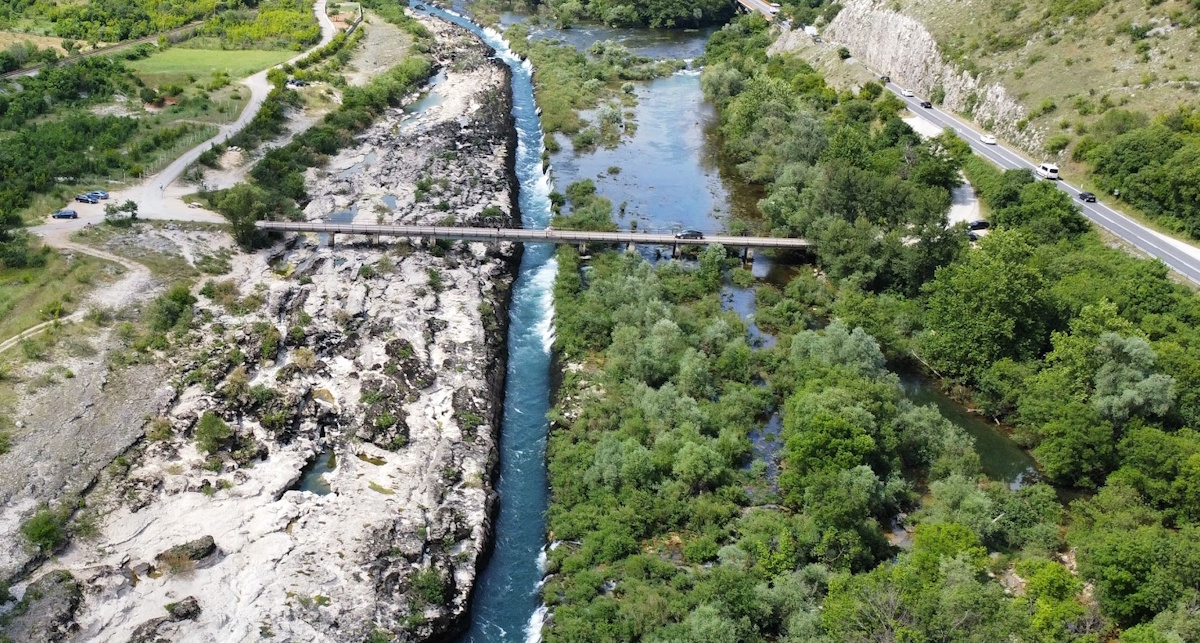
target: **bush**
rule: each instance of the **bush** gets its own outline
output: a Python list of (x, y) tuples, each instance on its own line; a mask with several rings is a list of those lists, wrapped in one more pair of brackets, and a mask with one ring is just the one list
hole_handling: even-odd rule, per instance
[(435, 569), (431, 567), (417, 571), (412, 577), (412, 588), (418, 597), (431, 605), (440, 605), (445, 601), (448, 588), (440, 573)]
[(203, 453), (212, 454), (219, 450), (223, 444), (233, 436), (233, 430), (218, 416), (210, 411), (205, 411), (195, 431), (195, 437), (198, 449)]
[(71, 512), (65, 505), (55, 509), (44, 507), (20, 527), (20, 532), (28, 542), (38, 548), (41, 553), (46, 554), (52, 553), (65, 545), (68, 539), (67, 525)]
[(151, 328), (156, 331), (165, 332), (181, 325), (185, 325), (191, 321), (192, 306), (197, 301), (186, 284), (181, 283), (173, 286), (165, 293), (156, 299), (150, 308), (148, 321)]

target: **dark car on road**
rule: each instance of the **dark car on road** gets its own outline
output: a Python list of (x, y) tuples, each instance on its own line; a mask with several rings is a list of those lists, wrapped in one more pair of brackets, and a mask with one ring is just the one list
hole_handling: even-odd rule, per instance
[(968, 223), (968, 229), (973, 231), (978, 230), (986, 230), (991, 226), (987, 220), (979, 219), (980, 220), (975, 220)]
[(53, 213), (51, 216), (56, 219), (77, 219), (78, 215), (76, 211), (67, 209), (63, 209)]
[(90, 194), (80, 194), (73, 199), (77, 202), (91, 204), (95, 204), (99, 202), (99, 198)]
[(882, 81), (885, 85), (886, 84), (891, 82), (890, 76), (884, 75), (880, 77), (881, 83)]
[(929, 109), (933, 107), (933, 106), (931, 102), (927, 100), (924, 100), (920, 102), (920, 106), (923, 108)]
[(675, 234), (675, 239), (703, 239), (705, 235), (701, 232), (696, 230), (683, 230)]
[(1096, 197), (1093, 193), (1089, 192), (1082, 192), (1077, 196), (1081, 201), (1089, 203), (1094, 203), (1097, 201)]

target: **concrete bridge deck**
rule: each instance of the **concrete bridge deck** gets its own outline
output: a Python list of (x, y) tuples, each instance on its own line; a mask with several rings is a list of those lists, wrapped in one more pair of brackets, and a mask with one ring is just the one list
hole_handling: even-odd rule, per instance
[(255, 227), (266, 230), (373, 236), (385, 236), (490, 242), (502, 241), (559, 243), (564, 244), (593, 243), (707, 246), (711, 244), (720, 244), (729, 248), (781, 248), (806, 249), (812, 245), (806, 239), (720, 235), (706, 236), (701, 239), (677, 239), (673, 233), (623, 231), (619, 232), (601, 232), (566, 230), (535, 230), (531, 229), (403, 225), (384, 225), (314, 222), (259, 221)]

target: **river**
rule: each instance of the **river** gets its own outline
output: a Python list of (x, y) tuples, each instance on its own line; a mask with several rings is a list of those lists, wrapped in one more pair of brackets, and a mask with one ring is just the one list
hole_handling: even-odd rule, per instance
[[(499, 474), (495, 487), (501, 498), (493, 552), (476, 584), (469, 629), (460, 640), (464, 643), (502, 643), (539, 640), (545, 611), (539, 596), (545, 541), (545, 514), (548, 504), (545, 452), (551, 384), (552, 288), (557, 267), (552, 246), (527, 244), (511, 299), (506, 388), (499, 447)], [(637, 85), (636, 132), (615, 148), (576, 155), (564, 139), (564, 149), (551, 156), (554, 178), (561, 188), (575, 180), (592, 178), (601, 194), (626, 209), (618, 224), (627, 229), (637, 219), (639, 228), (695, 228), (712, 232), (724, 228), (734, 218), (758, 220), (756, 205), (762, 190), (745, 184), (721, 163), (715, 113), (703, 100), (697, 71), (685, 71)], [(545, 143), (534, 101), (530, 64), (520, 62), (497, 32), (474, 25), (457, 12), (428, 7), (424, 10), (466, 27), (482, 37), (513, 70), (513, 110), (518, 136), (516, 172), (520, 185), (518, 197), (524, 227), (539, 229), (549, 225), (551, 177), (543, 173), (541, 158)], [(928, 380), (908, 373), (902, 379), (907, 394), (917, 403), (934, 403), (943, 415), (975, 436), (986, 474), (1018, 486), (1032, 473), (1032, 460), (1001, 433), (946, 398)], [(690, 59), (700, 54), (711, 31), (673, 32), (588, 26), (564, 31), (541, 27), (533, 29), (531, 38), (559, 38), (582, 49), (599, 40), (616, 40), (641, 55)], [(777, 419), (756, 430), (755, 449), (773, 461), (780, 443), (766, 436), (778, 432)], [(753, 313), (753, 292), (729, 287), (725, 293), (726, 305), (748, 316)], [(756, 255), (753, 273), (774, 283), (787, 280), (789, 272)], [(525, 18), (516, 14), (503, 14), (502, 25)], [(774, 341), (769, 335), (751, 337), (760, 346)], [(611, 165), (622, 168), (616, 175), (606, 171)]]

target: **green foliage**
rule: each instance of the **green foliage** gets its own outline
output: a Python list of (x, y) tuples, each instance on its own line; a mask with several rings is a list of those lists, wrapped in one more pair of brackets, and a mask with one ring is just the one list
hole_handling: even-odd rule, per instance
[[(911, 499), (904, 467), (926, 474), (939, 462), (945, 474), (978, 469), (962, 452), (971, 453), (969, 439), (929, 408), (917, 409), (903, 397), (896, 377), (886, 371), (880, 346), (862, 330), (834, 322), (822, 332), (799, 330), (771, 349), (751, 349), (742, 320), (719, 307), (725, 251), (715, 246), (702, 253), (696, 270), (682, 270), (672, 261), (653, 267), (638, 257), (610, 252), (593, 255), (585, 281), (576, 251), (560, 248), (555, 294), (557, 347), (568, 359), (585, 364), (564, 381), (547, 452), (552, 497), (548, 529), (565, 545), (552, 551), (550, 565), (556, 572), (542, 591), (556, 618), (545, 630), (546, 641), (594, 640), (597, 634), (617, 640), (745, 641), (815, 639), (823, 633), (818, 610), (828, 568), (865, 572), (892, 555), (880, 527)], [(745, 465), (753, 458), (746, 436), (773, 408), (782, 408), (784, 448), (777, 493), (787, 507), (757, 506)], [(981, 569), (980, 537), (963, 526), (955, 536), (969, 542), (976, 570)], [(775, 305), (809, 296), (803, 287), (789, 287)], [(1014, 521), (1003, 526), (1018, 534), (1027, 522), (1014, 501)], [(591, 193), (591, 185), (575, 184), (567, 191), (573, 200)]]
[(212, 454), (218, 451), (233, 435), (233, 429), (212, 411), (206, 411), (202, 416), (195, 430), (195, 437), (198, 449), (205, 454)]
[(188, 284), (175, 284), (165, 293), (153, 301), (148, 312), (148, 323), (151, 329), (160, 332), (164, 332), (181, 327), (185, 327), (190, 323), (192, 312), (192, 307), (197, 301), (191, 294)]
[(551, 226), (557, 229), (574, 230), (615, 231), (619, 228), (612, 219), (612, 205), (609, 200), (596, 194), (596, 188), (591, 178), (569, 184), (566, 190), (567, 200), (571, 210), (569, 215), (557, 215), (552, 218)]
[[(611, 100), (616, 105), (632, 99), (630, 94), (619, 89), (624, 81), (647, 80), (672, 73), (679, 68), (679, 63), (672, 61), (657, 62), (649, 58), (635, 55), (624, 45), (611, 41), (601, 41), (593, 44), (586, 52), (552, 40), (529, 38), (528, 26), (519, 23), (507, 28), (505, 35), (515, 52), (527, 56), (539, 71), (535, 76), (538, 104), (542, 109), (541, 121), (544, 131), (549, 134), (557, 132), (573, 135), (585, 130), (587, 123), (578, 117), (579, 110), (598, 107), (603, 100)], [(619, 139), (623, 130), (617, 131), (622, 118), (620, 111), (607, 108), (601, 111), (598, 127), (587, 128), (588, 134), (578, 139), (577, 147), (586, 148), (601, 142), (611, 143)]]
[(429, 604), (437, 606), (443, 604), (447, 598), (449, 588), (441, 573), (433, 567), (428, 567), (415, 572), (411, 578), (411, 586), (417, 597)]
[(648, 26), (654, 28), (671, 28), (694, 27), (721, 23), (733, 14), (733, 7), (729, 4), (712, 0), (702, 0), (686, 3), (674, 3), (663, 0), (654, 0), (636, 3), (618, 0), (550, 0), (549, 5), (560, 26), (569, 27), (582, 20), (603, 21), (606, 25), (621, 27)]
[(31, 517), (20, 525), (20, 532), (27, 542), (35, 547), (44, 555), (53, 553), (66, 544), (69, 535), (67, 525), (72, 513), (70, 507), (64, 504), (56, 508), (42, 507)]

